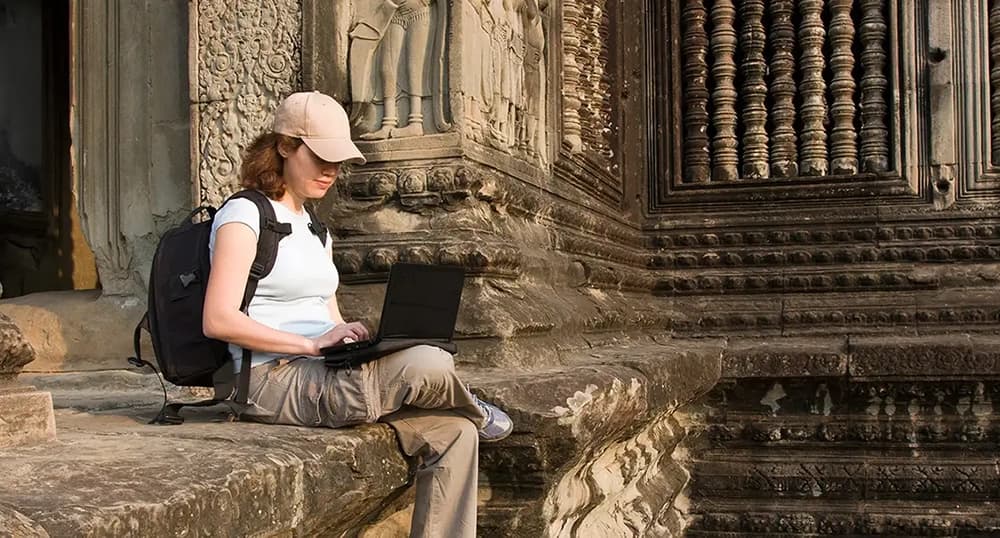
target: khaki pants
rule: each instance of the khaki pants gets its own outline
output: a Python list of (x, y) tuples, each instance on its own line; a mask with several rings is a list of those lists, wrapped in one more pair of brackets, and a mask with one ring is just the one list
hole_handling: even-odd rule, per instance
[(478, 462), (478, 429), (486, 420), (470, 393), (455, 373), (452, 356), (439, 348), (421, 345), (388, 355), (354, 370), (334, 370), (326, 367), (322, 360), (302, 357), (278, 360), (254, 368), (251, 372), (249, 399), (252, 404), (243, 415), (245, 419), (268, 423), (313, 426), (340, 427), (367, 422), (384, 421), (396, 430), (403, 452), (417, 459), (418, 467), (415, 478), (416, 498), (410, 536), (424, 538), (449, 538), (474, 537), (476, 533), (476, 506)]

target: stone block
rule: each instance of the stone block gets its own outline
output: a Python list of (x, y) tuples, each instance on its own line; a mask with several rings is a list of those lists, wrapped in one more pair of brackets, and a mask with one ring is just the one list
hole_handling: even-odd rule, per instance
[[(408, 466), (389, 427), (381, 425), (335, 430), (240, 423), (216, 422), (217, 409), (186, 413), (188, 421), (180, 428), (145, 425), (146, 412), (156, 412), (147, 408), (114, 414), (59, 413), (60, 428), (65, 430), (59, 442), (45, 447), (16, 447), (4, 450), (0, 468), (5, 484), (0, 490), (0, 506), (10, 506), (52, 536), (134, 537), (157, 536), (339, 536), (366, 523), (384, 500), (407, 483)], [(0, 525), (6, 516), (0, 510)]]
[(56, 435), (52, 401), (50, 393), (35, 391), (32, 387), (12, 386), (0, 389), (0, 448), (23, 444), (35, 443), (54, 440)]
[[(126, 358), (134, 354), (132, 341), (133, 329), (146, 310), (143, 302), (134, 298), (102, 297), (100, 290), (66, 291), (38, 293), (0, 301), (0, 313), (14, 322), (23, 334), (23, 338), (35, 350), (34, 360), (27, 371), (48, 372), (115, 369), (127, 367)], [(143, 338), (143, 355), (149, 359), (153, 356), (147, 337)], [(4, 370), (0, 366), (0, 376)]]

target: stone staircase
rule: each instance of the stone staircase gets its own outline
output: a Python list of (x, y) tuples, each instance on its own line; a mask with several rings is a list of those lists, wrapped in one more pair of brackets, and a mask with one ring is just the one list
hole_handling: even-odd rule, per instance
[(906, 338), (831, 339), (817, 345), (815, 341), (732, 345), (724, 360), (723, 380), (697, 408), (690, 408), (686, 419), (693, 429), (687, 441), (690, 507), (687, 537), (920, 536), (1000, 537), (1000, 470), (997, 361), (1000, 354), (995, 337), (931, 336)]

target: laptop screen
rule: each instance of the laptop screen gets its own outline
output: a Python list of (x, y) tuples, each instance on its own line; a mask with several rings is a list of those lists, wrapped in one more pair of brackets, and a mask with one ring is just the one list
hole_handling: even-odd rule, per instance
[(396, 337), (439, 339), (449, 340), (453, 336), (464, 280), (464, 269), (460, 267), (398, 263), (392, 266), (379, 329), (381, 338)]

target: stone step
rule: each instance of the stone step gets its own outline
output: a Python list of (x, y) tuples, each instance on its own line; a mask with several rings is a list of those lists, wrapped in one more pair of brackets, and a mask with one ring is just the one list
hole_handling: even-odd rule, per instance
[(407, 482), (408, 466), (399, 453), (393, 433), (385, 426), (367, 426), (345, 430), (328, 430), (219, 421), (220, 410), (186, 410), (187, 421), (181, 426), (150, 426), (144, 422), (157, 411), (155, 407), (92, 413), (63, 409), (57, 411), (58, 442), (0, 450), (0, 472), (4, 477), (4, 487), (0, 489), (0, 505), (21, 513), (52, 536), (173, 536), (183, 531), (196, 536), (248, 536), (266, 529), (298, 528), (315, 536), (359, 525), (382, 500)]
[[(0, 450), (0, 525), (39, 530), (30, 536), (144, 537), (149, 536), (339, 536), (373, 520), (407, 523), (405, 494), (410, 470), (389, 427), (377, 424), (337, 430), (227, 422), (223, 408), (184, 410), (186, 421), (182, 426), (152, 426), (145, 423), (157, 412), (162, 394), (156, 378), (125, 371), (31, 376), (30, 382), (52, 393), (56, 409), (57, 441)], [(460, 370), (476, 391), (511, 412), (517, 429), (504, 442), (482, 446), (480, 460), (481, 536), (541, 536), (550, 524), (573, 525), (599, 524), (609, 517), (633, 519), (670, 509), (670, 500), (682, 488), (686, 475), (673, 459), (673, 448), (686, 434), (670, 412), (709, 390), (718, 381), (723, 343), (718, 341), (660, 345), (649, 341), (607, 347), (564, 358), (565, 364), (540, 370)], [(646, 472), (650, 468), (662, 469), (671, 479)], [(183, 391), (168, 387), (171, 397), (184, 396)]]
[(833, 536), (844, 538), (879, 537), (951, 536), (969, 538), (1000, 537), (1000, 506), (993, 502), (958, 503), (954, 502), (866, 501), (849, 501), (781, 500), (758, 498), (750, 499), (705, 501), (695, 505), (685, 534), (686, 538), (725, 538), (762, 537), (777, 538)]

